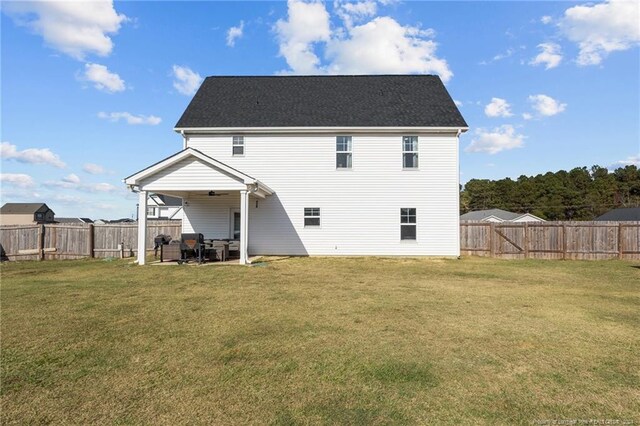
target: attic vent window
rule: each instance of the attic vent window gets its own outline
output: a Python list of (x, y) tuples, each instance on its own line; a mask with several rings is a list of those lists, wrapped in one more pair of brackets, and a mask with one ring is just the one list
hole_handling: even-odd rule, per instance
[(243, 156), (244, 154), (244, 137), (242, 136), (233, 136), (232, 145), (232, 152), (233, 156)]

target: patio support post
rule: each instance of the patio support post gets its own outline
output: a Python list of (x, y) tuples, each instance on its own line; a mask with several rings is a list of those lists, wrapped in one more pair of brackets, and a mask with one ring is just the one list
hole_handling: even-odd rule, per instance
[(139, 191), (138, 214), (138, 242), (137, 261), (138, 265), (145, 265), (146, 250), (147, 218), (147, 191), (143, 191)]
[(244, 190), (240, 191), (241, 196), (240, 205), (240, 226), (240, 264), (248, 264), (248, 196), (248, 191)]

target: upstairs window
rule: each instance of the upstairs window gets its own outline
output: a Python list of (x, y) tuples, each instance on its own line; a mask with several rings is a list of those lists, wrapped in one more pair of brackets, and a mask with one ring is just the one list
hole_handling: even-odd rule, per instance
[(232, 145), (232, 150), (233, 156), (243, 156), (244, 154), (244, 137), (242, 136), (233, 136)]
[(36, 220), (44, 220), (44, 214), (39, 212), (37, 213), (36, 214)]
[(336, 169), (348, 169), (352, 168), (352, 136), (337, 136), (336, 141)]
[(403, 136), (403, 169), (418, 169), (418, 136)]
[(304, 208), (304, 227), (320, 227), (320, 208)]
[(156, 208), (154, 207), (147, 207), (147, 216), (156, 216)]
[(416, 216), (416, 208), (401, 208), (401, 226), (400, 232), (401, 236), (401, 240), (416, 240), (417, 233)]

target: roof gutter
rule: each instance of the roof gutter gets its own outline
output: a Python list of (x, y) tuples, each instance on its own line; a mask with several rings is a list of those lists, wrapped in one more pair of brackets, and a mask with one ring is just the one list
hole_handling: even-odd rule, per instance
[(281, 134), (302, 134), (306, 133), (323, 134), (350, 133), (383, 133), (387, 134), (410, 133), (454, 134), (458, 135), (467, 131), (469, 127), (336, 127), (308, 127), (303, 127), (175, 127), (174, 131), (180, 133), (184, 138), (186, 134), (268, 134), (276, 133)]

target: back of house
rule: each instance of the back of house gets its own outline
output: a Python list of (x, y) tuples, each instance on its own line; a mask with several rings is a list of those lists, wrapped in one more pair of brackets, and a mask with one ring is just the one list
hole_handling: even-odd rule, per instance
[(383, 76), (285, 76), (263, 77), (210, 77), (205, 80), (175, 127), (183, 137), (183, 150), (125, 179), (133, 190), (179, 197), (183, 199), (183, 233), (201, 233), (212, 239), (239, 239), (251, 255), (414, 255), (459, 256), (459, 134), (467, 130), (467, 125), (438, 76), (419, 75), (387, 75)]

